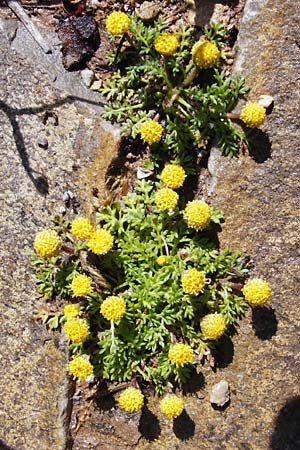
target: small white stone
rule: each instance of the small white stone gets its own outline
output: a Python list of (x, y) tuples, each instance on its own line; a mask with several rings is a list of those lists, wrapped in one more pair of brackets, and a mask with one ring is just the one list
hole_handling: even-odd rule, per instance
[(226, 380), (221, 380), (221, 381), (213, 386), (210, 393), (210, 402), (217, 405), (218, 406), (222, 407), (224, 405), (229, 401), (230, 397), (229, 390), (229, 386)]
[(98, 91), (101, 87), (102, 86), (102, 82), (101, 80), (97, 80), (95, 81), (94, 81), (92, 85), (91, 84), (90, 89), (94, 91)]
[(272, 96), (268, 95), (261, 95), (259, 98), (257, 103), (267, 109), (268, 108), (274, 103), (274, 100)]
[(88, 69), (85, 69), (81, 71), (81, 76), (84, 84), (88, 87), (90, 87), (92, 83), (94, 78), (94, 74), (92, 70)]
[(139, 167), (138, 166), (137, 173), (137, 178), (139, 179), (143, 179), (149, 177), (153, 174), (153, 171), (144, 169)]

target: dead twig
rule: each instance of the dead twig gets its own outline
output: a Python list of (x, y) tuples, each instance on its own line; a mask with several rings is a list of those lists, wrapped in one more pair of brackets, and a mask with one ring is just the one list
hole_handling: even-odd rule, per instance
[(25, 11), (23, 7), (15, 0), (5, 0), (7, 5), (14, 13), (17, 17), (22, 23), (34, 39), (46, 54), (48, 53), (52, 53), (52, 51), (48, 44), (42, 36), (36, 27), (33, 23), (31, 19)]

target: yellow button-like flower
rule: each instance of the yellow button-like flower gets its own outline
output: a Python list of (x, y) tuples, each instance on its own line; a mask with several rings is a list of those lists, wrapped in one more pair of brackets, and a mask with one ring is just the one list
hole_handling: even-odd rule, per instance
[(53, 256), (57, 256), (61, 248), (61, 242), (59, 236), (55, 230), (44, 230), (37, 233), (35, 237), (34, 244), (34, 248), (37, 254), (42, 257), (49, 258)]
[(167, 262), (167, 257), (164, 255), (159, 255), (161, 256), (157, 257), (156, 262), (159, 266), (164, 266)]
[(171, 362), (180, 365), (178, 366), (183, 366), (191, 362), (193, 358), (193, 352), (192, 348), (188, 345), (181, 343), (176, 343), (170, 347), (168, 354), (168, 357)]
[(92, 233), (89, 240), (88, 241), (88, 248), (94, 253), (98, 255), (104, 255), (110, 251), (113, 246), (113, 238), (109, 231), (102, 229), (97, 229), (96, 231)]
[(154, 120), (147, 120), (140, 126), (139, 131), (143, 140), (150, 145), (151, 145), (160, 141), (162, 135), (163, 129), (163, 128), (160, 123)]
[(71, 233), (76, 237), (79, 239), (84, 239), (89, 238), (91, 234), (93, 231), (93, 227), (89, 219), (84, 217), (79, 217), (75, 219), (74, 219), (71, 224)]
[(172, 419), (173, 419), (179, 416), (183, 411), (184, 407), (184, 403), (183, 399), (178, 397), (175, 395), (167, 395), (167, 396), (163, 398), (160, 402), (160, 409), (163, 414)]
[(126, 304), (125, 300), (117, 296), (110, 296), (105, 299), (101, 305), (100, 311), (103, 316), (108, 320), (119, 320), (125, 314), (126, 310)]
[(206, 283), (206, 279), (205, 274), (201, 272), (194, 268), (187, 270), (185, 274), (183, 276), (181, 281), (182, 283), (182, 288), (185, 293), (192, 295), (198, 295), (203, 289)]
[(266, 111), (264, 107), (257, 103), (253, 102), (247, 102), (245, 106), (243, 108), (240, 114), (240, 118), (245, 124), (247, 126), (251, 128), (255, 128), (260, 126), (265, 121), (266, 115)]
[(79, 274), (74, 277), (71, 284), (71, 288), (73, 292), (71, 297), (85, 297), (93, 291), (92, 283), (92, 279), (91, 278), (84, 274)]
[(167, 165), (166, 165), (161, 174), (161, 178), (163, 182), (168, 188), (175, 189), (180, 188), (183, 184), (185, 180), (186, 176), (186, 174), (184, 170), (180, 165), (176, 164), (169, 164)]
[(84, 380), (88, 377), (93, 374), (93, 367), (91, 363), (89, 361), (87, 357), (81, 356), (77, 356), (69, 362), (68, 367), (69, 373), (80, 380)]
[(206, 69), (213, 67), (219, 63), (220, 57), (220, 52), (217, 46), (213, 43), (206, 40), (202, 40), (194, 44), (192, 48), (192, 55), (194, 62), (197, 66), (201, 68)]
[(123, 12), (119, 11), (115, 11), (111, 13), (110, 13), (106, 21), (106, 28), (111, 34), (116, 35), (121, 35), (128, 31), (129, 30), (131, 21), (129, 16)]
[(179, 42), (175, 34), (171, 33), (163, 33), (155, 40), (154, 45), (156, 51), (163, 55), (167, 56), (171, 55), (175, 53), (179, 45)]
[(269, 299), (272, 293), (270, 286), (264, 279), (254, 278), (247, 281), (244, 286), (242, 290), (246, 301), (253, 307), (260, 306), (264, 305)]
[(64, 316), (68, 318), (74, 318), (79, 316), (81, 309), (79, 304), (68, 304), (64, 306), (63, 311)]
[(178, 202), (179, 198), (178, 194), (174, 191), (168, 188), (162, 188), (157, 191), (155, 198), (155, 203), (160, 210), (162, 211), (169, 210), (173, 210), (176, 206)]
[(88, 324), (85, 319), (77, 318), (71, 318), (64, 324), (63, 328), (66, 335), (71, 342), (77, 343), (81, 343), (85, 341), (89, 336), (90, 333)]
[(188, 227), (193, 228), (199, 231), (203, 230), (209, 225), (211, 218), (211, 212), (209, 207), (206, 202), (197, 200), (192, 201), (188, 202), (184, 211), (184, 219), (186, 220)]
[(119, 404), (121, 408), (130, 413), (133, 413), (138, 411), (143, 407), (144, 401), (144, 397), (142, 393), (139, 389), (132, 387), (130, 387), (126, 389), (120, 394), (119, 400)]
[(226, 328), (226, 324), (224, 316), (220, 313), (214, 313), (204, 316), (200, 322), (201, 329), (203, 334), (205, 338), (212, 340), (216, 340), (220, 338), (224, 333)]

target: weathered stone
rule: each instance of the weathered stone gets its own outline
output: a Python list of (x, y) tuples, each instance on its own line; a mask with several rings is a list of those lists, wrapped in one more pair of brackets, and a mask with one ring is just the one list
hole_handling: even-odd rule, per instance
[(148, 22), (155, 19), (158, 15), (161, 9), (159, 5), (154, 2), (144, 1), (136, 11), (137, 16), (142, 20), (146, 22)]
[(70, 17), (59, 26), (58, 30), (58, 34), (62, 44), (62, 48), (63, 64), (66, 69), (71, 69), (88, 60), (96, 50), (99, 44), (99, 34), (97, 25), (94, 19), (89, 16), (81, 16), (79, 17)]
[[(1, 129), (1, 193), (1, 253), (0, 350), (1, 406), (0, 411), (0, 447), (21, 450), (64, 450), (68, 441), (68, 425), (70, 417), (70, 401), (72, 394), (66, 371), (69, 349), (58, 333), (49, 333), (43, 324), (35, 319), (35, 312), (45, 304), (37, 293), (30, 263), (35, 232), (51, 226), (51, 215), (59, 213), (63, 205), (62, 194), (72, 188), (75, 198), (79, 198), (81, 174), (86, 160), (91, 164), (93, 156), (89, 154), (90, 139), (94, 139), (94, 126), (100, 127), (98, 96), (84, 88), (76, 75), (61, 71), (59, 55), (45, 56), (22, 26), (18, 27), (11, 47), (5, 33), (6, 21), (0, 20), (0, 45), (3, 58), (0, 71), (1, 91), (0, 113)], [(37, 136), (45, 135), (51, 145), (51, 152), (36, 145)], [(47, 74), (55, 70), (57, 74), (55, 85), (68, 89), (62, 93), (55, 90)], [(50, 120), (43, 124), (44, 111), (55, 112), (59, 120), (57, 125)], [(117, 147), (113, 140), (114, 135), (109, 132), (110, 158)], [(97, 149), (97, 164), (100, 164), (102, 145), (98, 138)], [(90, 100), (83, 106), (78, 97), (75, 105), (75, 96)], [(108, 168), (102, 163), (103, 179)], [(84, 148), (78, 147), (76, 142), (85, 142)], [(105, 140), (105, 130), (101, 139)]]

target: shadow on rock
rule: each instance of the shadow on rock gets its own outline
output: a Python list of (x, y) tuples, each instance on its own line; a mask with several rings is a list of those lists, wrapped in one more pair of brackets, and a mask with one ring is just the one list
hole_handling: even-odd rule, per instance
[(215, 369), (219, 369), (227, 367), (233, 360), (234, 350), (234, 346), (232, 341), (230, 337), (225, 335), (219, 340), (217, 347), (212, 351), (212, 355), (214, 359), (214, 367)]
[(300, 396), (296, 396), (289, 399), (281, 409), (276, 419), (274, 430), (271, 437), (270, 442), (270, 450), (300, 450)]
[(198, 373), (194, 370), (188, 381), (184, 385), (183, 383), (182, 390), (184, 395), (195, 393), (205, 388), (205, 379), (202, 373)]
[(0, 440), (0, 450), (16, 450), (16, 449), (12, 447), (5, 444), (4, 441)]
[(257, 337), (262, 340), (268, 340), (272, 338), (276, 334), (278, 326), (278, 323), (275, 312), (273, 308), (263, 307), (258, 308), (254, 308), (252, 311), (252, 327), (254, 330)]
[(173, 420), (173, 431), (176, 436), (177, 437), (181, 440), (187, 440), (193, 437), (195, 430), (195, 425), (194, 421), (190, 418), (186, 411), (184, 410), (180, 416)]
[(249, 154), (256, 162), (260, 164), (264, 162), (271, 157), (271, 143), (269, 138), (266, 133), (259, 129), (255, 129), (250, 132), (248, 136), (249, 140)]
[(116, 407), (116, 401), (115, 401), (113, 393), (111, 393), (108, 389), (107, 383), (103, 382), (98, 386), (97, 390), (93, 396), (92, 397), (95, 405), (99, 410), (104, 411), (109, 411)]
[(139, 431), (144, 438), (150, 442), (155, 440), (160, 436), (161, 432), (161, 428), (157, 416), (150, 411), (147, 407), (143, 407), (141, 416), (139, 424)]

